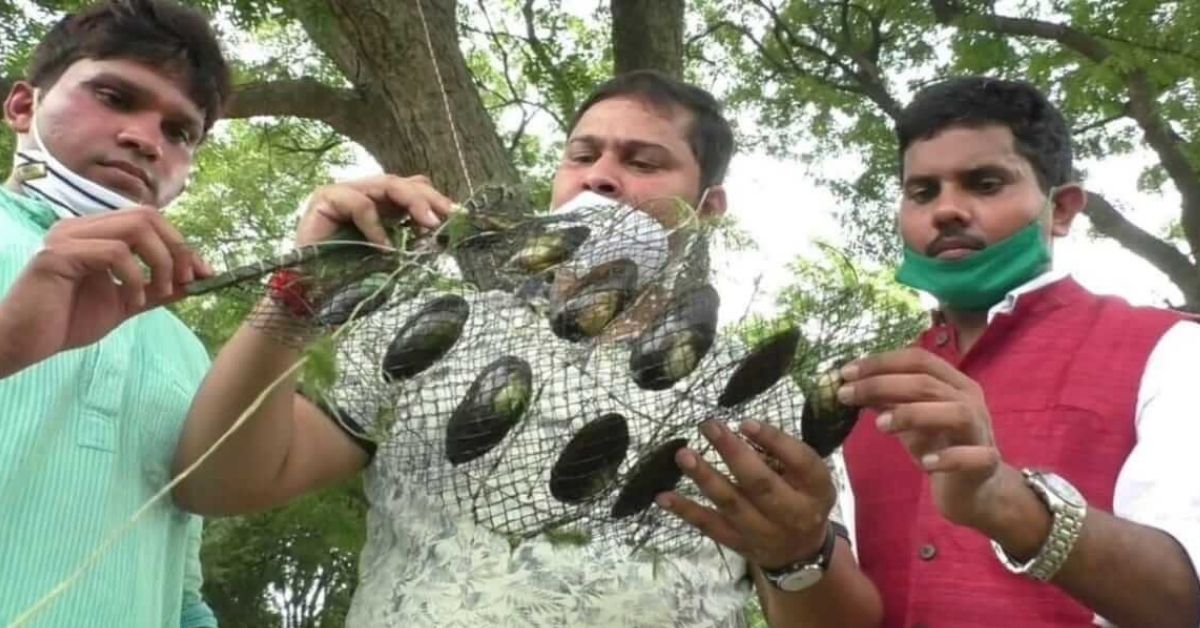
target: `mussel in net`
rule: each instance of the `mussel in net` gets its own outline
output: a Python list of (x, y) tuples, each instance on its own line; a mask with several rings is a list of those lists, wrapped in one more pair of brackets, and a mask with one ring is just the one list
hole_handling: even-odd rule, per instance
[(614, 477), (620, 464), (624, 461), (630, 441), (626, 418), (618, 413), (608, 413), (590, 422), (581, 428), (566, 445), (552, 468), (549, 484), (551, 495), (559, 501), (570, 504), (581, 502), (594, 496), (605, 488)]
[(613, 505), (611, 513), (613, 518), (619, 519), (638, 514), (648, 508), (658, 494), (675, 488), (682, 476), (682, 472), (675, 461), (675, 454), (688, 443), (687, 438), (678, 438), (666, 442), (641, 458), (632, 469), (624, 486)]
[(842, 403), (837, 398), (837, 391), (843, 381), (836, 369), (821, 374), (817, 377), (807, 396), (801, 416), (801, 425), (802, 439), (824, 459), (840, 446), (852, 430), (859, 415), (859, 409)]
[(381, 362), (385, 380), (392, 381), (408, 378), (421, 373), (446, 354), (460, 338), (470, 310), (468, 303), (460, 296), (451, 294), (438, 297), (429, 302), (405, 322), (391, 342)]
[(571, 226), (563, 229), (537, 233), (517, 251), (509, 261), (509, 265), (528, 273), (539, 273), (568, 259), (584, 242), (590, 236), (590, 229), (585, 226)]
[(451, 416), (447, 426), (445, 444), (447, 459), (457, 466), (482, 456), (499, 444), (511, 429), (518, 423), (528, 407), (532, 392), (532, 371), (527, 362), (512, 356), (505, 356), (489, 364), (476, 378)]
[(718, 405), (727, 408), (735, 406), (749, 400), (765, 391), (787, 374), (791, 368), (800, 339), (800, 331), (795, 328), (789, 328), (770, 337), (760, 344), (745, 357), (734, 371), (718, 399)]
[(720, 297), (712, 286), (705, 285), (684, 294), (669, 306), (657, 322), (634, 342), (629, 365), (635, 383), (642, 389), (657, 391), (667, 389), (691, 373), (711, 348), (715, 337)]
[(389, 283), (391, 276), (387, 273), (375, 273), (337, 291), (316, 311), (315, 320), (322, 325), (333, 326), (345, 324), (351, 317), (362, 318), (376, 311), (386, 303), (390, 295)]
[(596, 336), (634, 300), (637, 288), (637, 265), (629, 259), (618, 259), (598, 265), (581, 278), (572, 288), (568, 297), (556, 308), (551, 320), (551, 328), (557, 336), (573, 342)]

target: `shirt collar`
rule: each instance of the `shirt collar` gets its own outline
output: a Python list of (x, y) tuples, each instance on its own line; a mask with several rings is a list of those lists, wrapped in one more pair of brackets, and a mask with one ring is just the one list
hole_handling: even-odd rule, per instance
[(1012, 313), (1015, 309), (1018, 301), (1021, 296), (1038, 290), (1068, 277), (1069, 273), (1064, 270), (1051, 269), (1021, 285), (1009, 291), (1001, 301), (989, 308), (987, 315), (988, 325), (992, 322), (997, 315), (1003, 314), (1007, 315)]

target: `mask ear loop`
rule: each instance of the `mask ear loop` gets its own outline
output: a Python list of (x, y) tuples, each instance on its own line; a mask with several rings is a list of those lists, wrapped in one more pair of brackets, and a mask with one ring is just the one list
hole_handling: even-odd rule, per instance
[(712, 186), (707, 186), (703, 191), (697, 203), (696, 209), (698, 213), (702, 213), (709, 194), (712, 190)]

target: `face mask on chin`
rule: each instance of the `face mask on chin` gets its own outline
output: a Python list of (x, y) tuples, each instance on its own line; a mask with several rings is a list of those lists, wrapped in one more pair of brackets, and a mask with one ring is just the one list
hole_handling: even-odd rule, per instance
[(960, 259), (945, 260), (924, 255), (907, 246), (904, 247), (904, 259), (895, 276), (898, 282), (933, 295), (943, 307), (957, 311), (985, 311), (1001, 301), (1013, 289), (1031, 280), (1050, 268), (1051, 258), (1048, 240), (1044, 232), (1044, 221), (1052, 210), (1056, 189), (1052, 188), (1048, 194), (1047, 203), (1032, 221), (1007, 238)]
[(43, 200), (49, 204), (60, 218), (66, 218), (98, 214), (122, 208), (134, 206), (138, 203), (87, 179), (69, 169), (52, 155), (43, 142), (38, 128), (39, 90), (34, 90), (34, 112), (29, 136), (33, 146), (18, 149), (14, 157), (13, 178), (23, 195)]

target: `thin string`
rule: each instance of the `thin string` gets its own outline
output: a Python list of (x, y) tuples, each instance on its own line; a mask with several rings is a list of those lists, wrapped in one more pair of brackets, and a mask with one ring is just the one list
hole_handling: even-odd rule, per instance
[(423, 29), (429, 56), (433, 65), (454, 145), (466, 185), (469, 197), (473, 197), (475, 192), (466, 161), (449, 101), (448, 95), (433, 47), (431, 36), (423, 8), (423, 0), (417, 0), (416, 4)]

